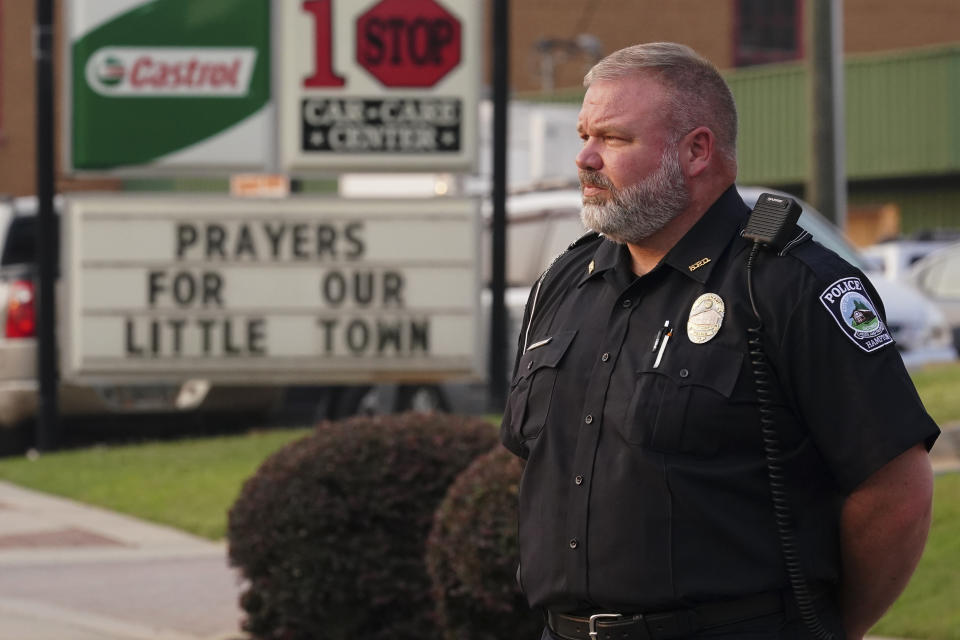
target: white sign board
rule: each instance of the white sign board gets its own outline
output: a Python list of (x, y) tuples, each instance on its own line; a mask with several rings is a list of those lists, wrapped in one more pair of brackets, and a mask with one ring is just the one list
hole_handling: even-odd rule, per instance
[(478, 269), (479, 212), (476, 201), (453, 199), (370, 201), (299, 198), (277, 201), (228, 198), (78, 197), (68, 199), (64, 242), (68, 298), (64, 376), (104, 380), (207, 378), (213, 381), (266, 382), (296, 381), (335, 382), (426, 380), (480, 375)]
[(472, 169), (476, 163), (478, 106), (482, 47), (482, 3), (475, 0), (285, 0), (274, 5), (278, 31), (283, 34), (275, 49), (277, 57), (280, 171), (298, 175), (315, 171), (340, 172), (350, 170), (454, 171)]

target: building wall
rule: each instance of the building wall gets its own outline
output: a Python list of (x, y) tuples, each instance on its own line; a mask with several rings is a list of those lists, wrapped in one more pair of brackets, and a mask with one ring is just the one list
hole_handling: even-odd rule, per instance
[[(543, 89), (535, 46), (542, 39), (571, 40), (581, 33), (590, 33), (602, 41), (604, 54), (638, 42), (669, 40), (689, 45), (723, 69), (733, 67), (736, 0), (530, 0), (511, 0), (511, 80), (515, 91), (535, 91)], [(960, 41), (960, 0), (844, 0), (844, 48), (847, 53), (862, 53)], [(559, 62), (555, 79), (556, 88), (578, 87), (590, 61), (583, 55)]]
[(32, 44), (33, 3), (20, 0), (3, 0), (0, 9), (3, 13), (0, 17), (0, 53), (2, 88), (0, 139), (0, 193), (19, 195), (34, 192), (31, 186), (35, 180), (34, 147), (34, 94), (35, 90), (33, 58), (31, 54)]
[[(35, 113), (35, 82), (36, 64), (33, 54), (33, 30), (36, 9), (33, 0), (0, 0), (0, 102), (0, 115), (0, 194), (15, 196), (32, 194), (36, 192)], [(60, 125), (62, 94), (59, 71), (62, 59), (60, 29), (57, 23), (55, 42), (57, 46), (54, 59), (54, 98), (56, 127), (55, 140), (55, 161), (59, 168), (62, 153), (60, 146), (62, 142)], [(60, 177), (57, 182), (58, 191), (118, 189), (121, 181), (110, 179), (95, 179), (77, 180)], [(56, 3), (55, 20), (59, 22), (63, 0)]]
[[(535, 44), (542, 40), (571, 41), (580, 34), (589, 33), (599, 38), (605, 54), (626, 46), (646, 41), (678, 41), (689, 45), (721, 67), (732, 65), (733, 0), (671, 0), (667, 2), (660, 0), (510, 0), (511, 85), (515, 91), (542, 90), (540, 63)], [(557, 88), (580, 87), (584, 73), (593, 63), (586, 55), (579, 55), (565, 59), (558, 55), (554, 84)]]
[(941, 44), (960, 41), (960, 2), (953, 0), (844, 0), (844, 37), (845, 51), (849, 53), (859, 53), (915, 47), (933, 44)]

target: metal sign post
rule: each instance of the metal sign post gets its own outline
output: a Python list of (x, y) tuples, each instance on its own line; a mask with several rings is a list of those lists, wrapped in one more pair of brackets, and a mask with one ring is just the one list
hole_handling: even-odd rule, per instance
[(507, 168), (507, 113), (509, 78), (509, 60), (508, 43), (509, 29), (509, 0), (494, 0), (493, 13), (493, 92), (494, 122), (493, 139), (492, 232), (491, 325), (489, 386), (491, 410), (502, 410), (505, 402), (507, 384), (506, 373), (506, 316), (505, 299), (506, 277), (506, 200)]
[(56, 449), (59, 439), (56, 356), (55, 317), (56, 240), (57, 228), (53, 206), (54, 192), (54, 120), (53, 97), (53, 0), (37, 0), (34, 51), (36, 62), (36, 182), (38, 202), (37, 247), (38, 260), (37, 321), (39, 403), (36, 427), (36, 447), (42, 451)]

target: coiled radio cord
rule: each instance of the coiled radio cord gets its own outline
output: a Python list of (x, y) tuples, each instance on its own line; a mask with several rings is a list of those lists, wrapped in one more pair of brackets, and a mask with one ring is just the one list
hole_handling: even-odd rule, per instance
[(811, 634), (818, 640), (834, 640), (834, 635), (825, 629), (818, 615), (802, 569), (799, 551), (793, 526), (793, 520), (787, 495), (780, 440), (775, 426), (769, 367), (763, 345), (763, 321), (756, 306), (752, 283), (752, 268), (762, 244), (754, 241), (747, 262), (747, 288), (752, 310), (759, 324), (747, 329), (749, 355), (752, 367), (757, 395), (770, 490), (778, 535), (785, 567), (800, 617)]

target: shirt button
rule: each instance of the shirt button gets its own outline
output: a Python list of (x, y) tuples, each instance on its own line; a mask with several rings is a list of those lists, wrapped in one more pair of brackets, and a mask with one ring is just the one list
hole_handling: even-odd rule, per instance
[(626, 299), (622, 301), (622, 307), (624, 308), (628, 308), (631, 306), (632, 302), (630, 299)]
[(569, 541), (569, 545), (570, 549), (575, 549), (578, 547), (579, 543), (577, 539), (575, 538), (574, 538)]
[(588, 414), (585, 418), (585, 423), (589, 425), (590, 423), (591, 425), (593, 421), (593, 417), (592, 414)]
[(679, 371), (680, 378), (686, 378), (690, 375), (688, 369), (684, 368)]
[(528, 363), (527, 369), (530, 370), (532, 368), (533, 364), (533, 362), (532, 361)]
[(575, 482), (577, 486), (582, 485), (584, 479), (582, 475), (577, 475), (575, 478)]
[(608, 361), (610, 357), (609, 353), (603, 353), (601, 357), (601, 359), (603, 362), (607, 362)]

